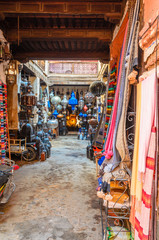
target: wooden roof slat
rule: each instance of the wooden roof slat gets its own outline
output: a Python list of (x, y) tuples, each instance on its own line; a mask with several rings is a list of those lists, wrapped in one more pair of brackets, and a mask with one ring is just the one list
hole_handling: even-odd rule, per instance
[[(92, 38), (96, 38), (104, 40), (107, 42), (111, 42), (112, 34), (111, 30), (109, 29), (75, 29), (77, 30), (69, 29), (48, 29), (45, 28), (41, 29), (20, 29), (19, 34), (19, 36), (20, 40), (27, 39), (31, 40), (32, 39), (37, 39), (41, 38), (46, 39), (51, 39), (55, 37), (58, 38), (85, 38), (83, 37)], [(18, 36), (17, 35), (17, 29), (11, 29), (7, 31), (6, 37), (9, 42), (13, 42), (17, 41)]]

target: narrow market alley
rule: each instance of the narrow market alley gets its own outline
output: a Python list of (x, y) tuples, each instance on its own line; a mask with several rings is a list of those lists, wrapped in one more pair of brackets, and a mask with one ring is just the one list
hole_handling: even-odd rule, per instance
[(22, 166), (16, 173), (14, 177), (14, 181), (16, 185), (16, 189), (9, 202), (0, 209), (1, 214), (0, 235), (0, 240), (65, 240), (93, 240), (102, 239), (101, 232), (100, 216), (99, 205), (95, 188), (96, 184), (95, 169), (95, 163), (86, 158), (86, 149), (87, 141), (81, 141), (77, 140), (77, 135), (69, 135), (67, 136), (59, 137), (52, 142), (52, 153), (50, 158), (43, 162), (38, 162)]

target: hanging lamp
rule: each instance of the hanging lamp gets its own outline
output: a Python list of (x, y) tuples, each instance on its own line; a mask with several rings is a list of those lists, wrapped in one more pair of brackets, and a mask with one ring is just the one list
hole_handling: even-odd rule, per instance
[(81, 112), (80, 111), (79, 117), (82, 118), (83, 117), (83, 113)]
[(103, 82), (98, 80), (98, 81), (93, 82), (90, 86), (89, 88), (90, 92), (96, 96), (98, 96), (98, 97), (104, 94), (105, 94), (106, 90), (106, 84)]
[(71, 105), (72, 109), (73, 112), (75, 110), (75, 106), (78, 104), (78, 100), (75, 98), (75, 94), (72, 90), (71, 97), (69, 100), (69, 105)]
[(58, 113), (56, 109), (55, 109), (52, 115), (56, 118), (57, 118)]
[(87, 92), (85, 96), (85, 101), (88, 103), (93, 103), (95, 97), (94, 94), (90, 93), (92, 92)]
[(64, 110), (65, 110), (68, 103), (68, 101), (66, 96), (65, 94), (62, 101), (61, 102), (62, 107), (63, 105)]
[(54, 106), (56, 106), (60, 104), (61, 102), (61, 98), (59, 96), (55, 96), (51, 98), (51, 101)]
[(84, 106), (84, 100), (82, 96), (81, 95), (79, 102), (78, 101), (78, 105), (80, 109), (81, 110), (82, 110)]
[(86, 104), (83, 109), (85, 112), (89, 109), (88, 108)]

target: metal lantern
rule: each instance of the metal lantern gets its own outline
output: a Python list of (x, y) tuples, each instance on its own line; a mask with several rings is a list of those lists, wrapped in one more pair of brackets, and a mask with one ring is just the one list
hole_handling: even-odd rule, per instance
[(68, 103), (68, 101), (66, 96), (65, 94), (62, 101), (61, 102), (62, 107), (63, 105), (64, 110), (65, 110)]
[(86, 113), (89, 114), (91, 114), (91, 109), (88, 109)]
[(83, 109), (85, 112), (89, 109), (88, 108), (86, 104)]
[(69, 105), (71, 105), (73, 112), (75, 110), (75, 106), (78, 104), (78, 100), (75, 98), (75, 94), (72, 90), (71, 97), (69, 100)]
[(83, 113), (81, 112), (80, 111), (79, 117), (82, 118), (83, 117)]
[(92, 117), (97, 118), (97, 114), (96, 113), (92, 115), (94, 116)]
[(55, 106), (56, 106), (60, 104), (61, 102), (61, 98), (58, 96), (54, 96), (53, 98), (52, 96), (51, 103)]
[(82, 96), (81, 96), (79, 101), (78, 104), (80, 110), (82, 110), (84, 106), (84, 100)]
[(56, 119), (52, 119), (48, 120), (47, 124), (48, 128), (52, 130), (58, 127), (58, 120)]
[(53, 90), (51, 93), (50, 91), (50, 98), (52, 99), (54, 96)]
[(64, 115), (60, 113), (60, 114), (57, 115), (57, 118), (63, 118), (64, 116)]
[(77, 123), (76, 115), (72, 114), (69, 114), (71, 115), (67, 118), (67, 122), (66, 123), (68, 127), (76, 127)]
[(30, 82), (27, 87), (27, 93), (23, 95), (22, 94), (21, 101), (21, 105), (29, 107), (29, 106), (31, 107), (36, 105), (37, 103), (37, 99), (35, 95), (35, 93), (34, 95), (31, 91), (32, 87), (30, 84)]
[(58, 112), (61, 112), (62, 110), (62, 105), (58, 105), (56, 108)]
[(16, 81), (16, 73), (17, 75), (16, 66), (16, 61), (11, 61), (9, 65), (8, 69), (6, 69), (6, 79), (8, 84), (14, 84)]
[(52, 115), (56, 118), (58, 114), (57, 110), (55, 109)]
[(86, 93), (85, 97), (85, 101), (88, 103), (93, 103), (95, 97), (91, 92), (87, 92), (89, 93)]
[(98, 80), (98, 81), (93, 82), (90, 86), (89, 88), (90, 92), (96, 96), (100, 96), (104, 94), (106, 91), (106, 84), (103, 82)]
[(92, 116), (92, 114), (90, 112), (88, 115), (89, 120)]
[(3, 62), (4, 60), (4, 49), (3, 44), (0, 40), (0, 62)]

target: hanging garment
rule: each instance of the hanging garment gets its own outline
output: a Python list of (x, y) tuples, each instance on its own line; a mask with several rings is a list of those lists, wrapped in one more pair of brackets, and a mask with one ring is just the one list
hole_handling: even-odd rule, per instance
[(110, 74), (110, 79), (108, 83), (107, 82), (108, 86), (108, 91), (107, 104), (106, 113), (105, 126), (105, 130), (106, 132), (108, 127), (111, 114), (113, 108), (114, 98), (116, 90), (116, 86), (117, 82), (116, 83), (117, 73), (117, 69), (116, 62), (112, 67)]
[[(140, 123), (141, 105), (141, 88), (142, 82), (140, 82), (137, 86), (137, 92), (136, 111), (136, 116), (135, 135), (135, 140), (134, 144), (133, 161), (132, 171), (131, 184), (131, 210), (130, 221), (133, 226), (134, 228), (135, 226), (135, 213), (136, 201), (141, 200), (142, 187), (142, 183), (138, 178), (138, 159), (139, 145), (139, 141)], [(136, 195), (138, 196), (140, 195), (139, 199), (136, 199)]]
[(148, 154), (146, 160), (145, 172), (143, 188), (142, 193), (142, 197), (141, 212), (136, 211), (135, 224), (135, 240), (139, 240), (137, 239), (144, 240), (148, 240), (149, 238), (149, 231), (151, 223), (151, 218), (150, 213), (152, 205), (152, 195), (151, 197), (152, 191), (152, 186), (154, 174), (155, 166), (155, 150), (156, 146), (155, 142), (156, 134), (156, 128), (153, 126), (151, 130), (151, 135), (149, 145)]
[[(131, 205), (131, 213), (130, 220), (132, 224), (135, 229), (135, 240), (139, 240), (148, 239), (149, 232), (151, 224), (151, 218), (150, 213), (152, 205), (152, 187), (154, 174), (155, 164), (155, 147), (156, 149), (155, 140), (156, 130), (154, 126), (155, 116), (156, 87), (156, 83), (155, 74), (152, 74), (138, 84), (137, 89), (137, 110), (136, 123), (135, 140), (133, 160), (132, 176), (131, 187), (131, 196), (132, 200)], [(141, 150), (146, 154), (141, 157), (139, 154)]]
[(151, 130), (154, 119), (155, 109), (155, 98), (156, 94), (155, 93), (156, 89), (156, 85), (155, 74), (154, 74), (144, 79), (146, 80), (142, 81), (142, 91), (141, 93), (142, 97), (141, 104), (141, 108), (140, 127), (141, 125), (140, 130), (139, 149), (139, 156), (138, 171), (141, 173), (145, 173), (146, 163), (146, 158), (148, 151), (151, 133)]
[[(104, 156), (105, 155), (107, 159), (109, 159), (111, 158), (113, 154), (112, 149), (113, 137), (115, 125), (116, 119), (116, 115), (118, 103), (119, 92), (120, 88), (121, 71), (121, 64), (120, 66), (119, 72), (118, 76), (116, 92), (115, 97), (113, 109), (112, 113), (111, 122), (109, 129), (109, 130), (105, 144), (104, 152)], [(126, 43), (127, 34), (128, 24), (127, 22), (123, 44), (123, 46), (122, 51), (123, 49), (121, 56), (121, 61), (123, 61), (125, 45)]]

